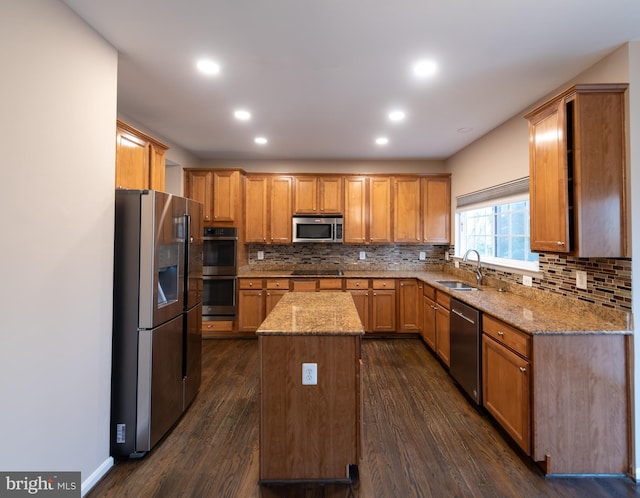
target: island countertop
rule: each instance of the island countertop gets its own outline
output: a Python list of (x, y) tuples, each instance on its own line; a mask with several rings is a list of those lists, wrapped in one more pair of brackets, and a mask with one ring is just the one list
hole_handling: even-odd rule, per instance
[(257, 335), (364, 335), (364, 329), (351, 295), (343, 292), (288, 292), (281, 299), (257, 330)]

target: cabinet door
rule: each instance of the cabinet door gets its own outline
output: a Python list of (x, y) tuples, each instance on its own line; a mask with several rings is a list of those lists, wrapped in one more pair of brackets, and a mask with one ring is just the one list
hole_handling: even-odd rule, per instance
[(320, 214), (340, 214), (343, 212), (342, 203), (343, 195), (342, 191), (343, 179), (342, 177), (319, 177), (319, 210)]
[(565, 99), (560, 99), (530, 118), (529, 132), (530, 162), (530, 242), (532, 251), (570, 252), (569, 232), (568, 197), (568, 173), (567, 160)]
[(371, 177), (369, 188), (370, 195), (369, 204), (369, 240), (374, 243), (388, 243), (392, 242), (391, 220), (391, 179), (388, 177)]
[(399, 311), (398, 309), (399, 323), (398, 332), (412, 333), (419, 332), (421, 327), (419, 319), (420, 315), (420, 305), (417, 280), (413, 279), (400, 279), (398, 289), (399, 294), (398, 299)]
[(268, 177), (264, 176), (247, 176), (246, 180), (245, 199), (245, 243), (267, 243), (267, 221)]
[(154, 144), (151, 144), (150, 149), (150, 188), (159, 191), (165, 191), (166, 154), (166, 150)]
[(420, 177), (413, 177), (409, 178), (397, 177), (393, 181), (394, 189), (394, 242), (415, 243), (421, 242), (421, 236), (420, 203), (421, 197), (420, 193), (421, 181)]
[(269, 289), (266, 291), (265, 302), (265, 317), (269, 315), (269, 314), (280, 300), (289, 290), (273, 290)]
[(367, 223), (366, 216), (367, 202), (366, 198), (367, 188), (367, 177), (347, 177), (345, 180), (345, 193), (344, 200), (345, 204), (344, 217), (344, 229), (343, 237), (345, 243), (365, 243), (367, 240)]
[(238, 171), (213, 171), (213, 220), (217, 222), (234, 222), (236, 219), (236, 214), (238, 198), (239, 184), (239, 178), (240, 176)]
[(396, 332), (396, 290), (379, 290), (377, 289), (372, 291), (372, 322), (371, 327), (373, 332)]
[(117, 128), (116, 143), (116, 170), (115, 187), (129, 189), (148, 189), (150, 186), (149, 180), (150, 168), (150, 146), (148, 142), (130, 133)]
[(438, 305), (436, 307), (436, 352), (448, 368), (450, 365), (450, 326), (449, 322), (450, 318), (450, 311)]
[(238, 332), (255, 332), (265, 318), (265, 304), (263, 291), (259, 289), (256, 290), (240, 290), (238, 293), (239, 297), (238, 306)]
[(317, 183), (317, 178), (314, 176), (302, 176), (294, 178), (294, 213), (299, 214), (316, 214), (318, 210), (317, 200), (318, 196)]
[(369, 291), (366, 289), (362, 290), (351, 290), (347, 292), (350, 292), (357, 310), (361, 321), (363, 325), (365, 332), (371, 332), (369, 321), (369, 308), (370, 310), (369, 301)]
[(213, 219), (212, 208), (212, 201), (213, 175), (210, 170), (189, 170), (185, 172), (185, 197), (195, 200), (203, 204), (203, 220), (210, 223)]
[(424, 177), (422, 181), (422, 236), (423, 242), (433, 244), (450, 244), (451, 211), (450, 190), (450, 177)]
[(530, 393), (529, 362), (514, 353), (487, 336), (483, 334), (482, 343), (483, 350), (482, 357), (483, 385), (483, 404), (487, 410), (511, 436), (526, 454), (530, 455), (531, 445), (530, 412)]
[(270, 195), (270, 242), (275, 243), (291, 243), (292, 237), (292, 177), (284, 176), (271, 178)]
[(426, 296), (423, 296), (423, 321), (421, 333), (422, 337), (426, 344), (430, 347), (432, 351), (436, 352), (436, 307), (435, 302)]

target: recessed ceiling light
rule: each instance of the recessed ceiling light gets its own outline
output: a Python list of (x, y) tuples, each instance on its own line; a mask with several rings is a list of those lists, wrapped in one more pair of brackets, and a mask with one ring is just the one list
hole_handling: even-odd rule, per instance
[(239, 120), (245, 121), (250, 120), (251, 116), (250, 112), (244, 109), (239, 109), (235, 111), (234, 112), (234, 116)]
[(254, 141), (256, 144), (263, 145), (267, 144), (268, 142), (267, 138), (259, 136), (261, 137), (255, 137)]
[(435, 62), (431, 60), (421, 60), (414, 64), (413, 69), (414, 74), (418, 77), (423, 78), (429, 77), (433, 75), (437, 70), (437, 66)]
[(197, 68), (203, 73), (209, 75), (215, 75), (219, 74), (220, 70), (219, 64), (212, 60), (206, 59), (202, 59), (197, 62)]
[(404, 120), (405, 116), (405, 112), (401, 110), (396, 110), (389, 112), (388, 117), (391, 121), (396, 122), (398, 122)]
[(375, 139), (375, 143), (379, 145), (387, 145), (388, 143), (388, 138), (386, 137), (379, 137)]

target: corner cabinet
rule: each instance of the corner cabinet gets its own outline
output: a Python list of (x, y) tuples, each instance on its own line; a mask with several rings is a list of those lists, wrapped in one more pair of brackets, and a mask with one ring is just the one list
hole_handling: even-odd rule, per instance
[(569, 253), (577, 257), (626, 257), (628, 250), (627, 237), (625, 152), (625, 98), (626, 84), (604, 84), (600, 85), (575, 85), (524, 116), (529, 122), (531, 233), (531, 251)]
[(116, 166), (115, 187), (126, 189), (151, 189), (161, 191), (165, 191), (165, 155), (169, 147), (144, 133), (117, 119), (116, 126)]

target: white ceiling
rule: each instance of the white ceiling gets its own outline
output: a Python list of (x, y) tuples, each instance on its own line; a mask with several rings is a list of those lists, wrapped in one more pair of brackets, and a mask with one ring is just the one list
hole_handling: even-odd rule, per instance
[[(118, 111), (202, 158), (419, 158), (442, 159), (450, 156), (573, 77), (627, 41), (640, 39), (640, 0), (628, 0), (316, 0), (62, 0), (119, 51)], [(433, 78), (419, 82), (411, 73), (411, 64), (418, 58), (435, 58), (440, 69)], [(214, 57), (223, 68), (217, 77), (205, 77), (194, 68), (199, 57)], [(400, 125), (389, 122), (385, 114), (395, 106), (405, 109), (408, 117)], [(241, 124), (231, 115), (238, 106), (252, 110), (253, 118)], [(266, 146), (256, 146), (252, 139), (261, 133), (270, 139)], [(390, 142), (384, 147), (374, 145), (374, 138), (386, 134)], [(471, 132), (459, 133), (460, 128), (473, 128)]]

